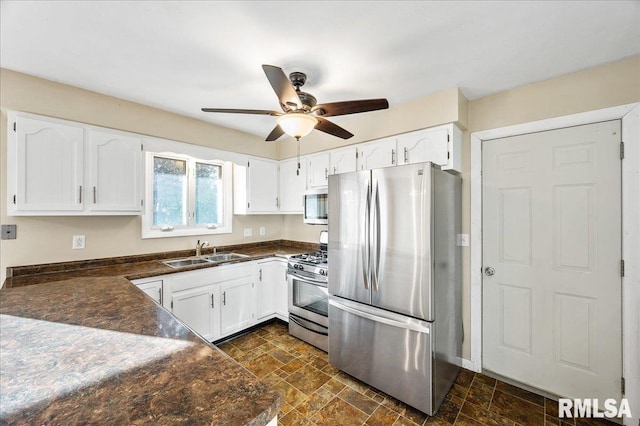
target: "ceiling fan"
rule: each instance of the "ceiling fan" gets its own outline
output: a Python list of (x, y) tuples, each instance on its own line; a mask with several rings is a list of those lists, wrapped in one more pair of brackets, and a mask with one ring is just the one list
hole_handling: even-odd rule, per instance
[(277, 116), (277, 124), (265, 140), (274, 141), (286, 133), (298, 140), (315, 129), (346, 140), (354, 135), (350, 132), (326, 119), (325, 117), (337, 116), (386, 109), (389, 105), (387, 99), (382, 98), (378, 99), (357, 100), (318, 104), (316, 98), (309, 93), (299, 90), (306, 82), (307, 76), (301, 72), (291, 72), (288, 78), (281, 68), (271, 65), (262, 65), (264, 72), (279, 100), (283, 112), (268, 110), (244, 109), (202, 108), (203, 112), (233, 113), (267, 115)]

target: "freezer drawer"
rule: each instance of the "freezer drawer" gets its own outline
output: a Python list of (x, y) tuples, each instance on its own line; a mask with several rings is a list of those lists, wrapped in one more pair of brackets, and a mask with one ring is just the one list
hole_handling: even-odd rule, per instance
[(329, 310), (329, 360), (331, 365), (392, 396), (430, 415), (434, 414), (434, 396), (432, 391), (433, 323), (418, 320), (336, 297), (330, 295)]

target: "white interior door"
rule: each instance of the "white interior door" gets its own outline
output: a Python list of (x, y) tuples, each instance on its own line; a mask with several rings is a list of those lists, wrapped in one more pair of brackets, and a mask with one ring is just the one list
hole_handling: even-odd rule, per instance
[(621, 196), (620, 121), (610, 121), (483, 142), (483, 323), (483, 368), (564, 398), (621, 398)]

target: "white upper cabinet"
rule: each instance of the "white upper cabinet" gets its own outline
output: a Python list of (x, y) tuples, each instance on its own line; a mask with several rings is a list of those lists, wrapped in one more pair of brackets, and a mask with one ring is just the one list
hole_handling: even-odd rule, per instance
[(398, 135), (398, 153), (400, 157), (399, 164), (410, 164), (430, 161), (441, 166), (443, 170), (448, 170), (461, 171), (461, 155), (462, 133), (458, 127), (452, 124), (442, 126)]
[(50, 215), (136, 215), (141, 213), (142, 206), (141, 187), (141, 139), (91, 126), (24, 113), (8, 112), (7, 174), (8, 204), (7, 214), (12, 216), (29, 215), (45, 216)]
[(141, 138), (113, 133), (91, 130), (90, 135), (90, 159), (91, 181), (90, 189), (91, 193), (89, 210), (99, 212), (124, 211), (138, 212), (141, 208), (141, 185), (142, 145)]
[(234, 214), (255, 214), (278, 213), (278, 162), (271, 160), (253, 157), (249, 157), (246, 167), (234, 164)]
[(338, 174), (342, 173), (353, 172), (357, 170), (357, 149), (354, 145), (349, 147), (337, 149), (330, 151), (330, 165), (329, 174)]
[(294, 159), (284, 160), (279, 163), (279, 213), (294, 214), (303, 214), (303, 198), (306, 187), (306, 158), (300, 158), (300, 169), (298, 169), (298, 161), (295, 157)]
[[(8, 206), (13, 207), (14, 212), (36, 212), (59, 211), (74, 214), (83, 211), (83, 174), (84, 130), (80, 127), (25, 117), (16, 117), (8, 125), (13, 128), (14, 137), (10, 134), (8, 140), (14, 143), (9, 143), (7, 164), (9, 181), (8, 194), (10, 198)], [(13, 163), (16, 169), (10, 170)], [(11, 185), (12, 179), (15, 185)]]
[(328, 185), (328, 180), (330, 156), (329, 152), (322, 152), (308, 156), (307, 168), (308, 188), (324, 187)]
[(373, 142), (362, 144), (358, 146), (358, 170), (365, 170), (393, 166), (397, 164), (396, 137), (391, 138), (385, 138)]

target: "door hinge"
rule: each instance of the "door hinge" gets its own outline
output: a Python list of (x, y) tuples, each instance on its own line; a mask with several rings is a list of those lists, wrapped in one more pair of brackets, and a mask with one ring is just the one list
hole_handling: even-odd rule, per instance
[(141, 207), (144, 207), (144, 201), (145, 200), (141, 199)]
[(621, 277), (624, 277), (625, 275), (625, 262), (626, 261), (622, 260), (620, 262), (620, 267)]
[(620, 144), (620, 158), (621, 160), (624, 159), (624, 142), (621, 141)]
[(14, 193), (13, 198), (13, 203), (15, 206), (16, 202), (16, 196)]
[(16, 122), (14, 122), (13, 125), (13, 131), (16, 132)]
[(621, 377), (621, 392), (623, 396), (625, 393), (625, 378), (623, 377)]

